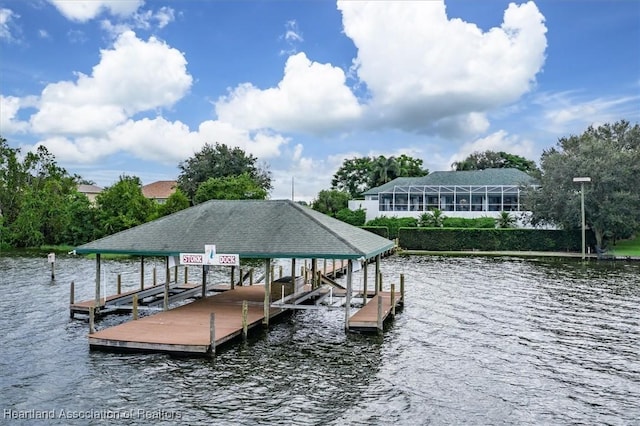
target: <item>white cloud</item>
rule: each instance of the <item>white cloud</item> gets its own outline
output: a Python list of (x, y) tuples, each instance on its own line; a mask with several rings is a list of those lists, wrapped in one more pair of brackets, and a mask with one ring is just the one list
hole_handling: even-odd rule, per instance
[(0, 40), (11, 42), (16, 40), (12, 33), (12, 27), (14, 18), (19, 18), (19, 15), (15, 14), (12, 10), (4, 8), (0, 8)]
[(471, 154), (475, 152), (483, 152), (489, 150), (496, 152), (504, 151), (511, 154), (518, 155), (530, 160), (537, 161), (536, 154), (534, 151), (534, 143), (529, 140), (523, 139), (515, 135), (509, 135), (505, 130), (500, 130), (485, 137), (463, 145), (454, 155), (450, 157), (447, 164), (442, 164), (439, 170), (446, 170), (450, 169), (452, 163), (463, 160)]
[(474, 24), (447, 17), (444, 2), (438, 1), (366, 2), (338, 1), (338, 7), (342, 13), (345, 34), (353, 40), (359, 51), (354, 63), (358, 76), (371, 92), (370, 113), (376, 123), (412, 131), (432, 131), (438, 127), (438, 121), (444, 118), (457, 122), (459, 128), (464, 129), (470, 120), (465, 114), (483, 112), (515, 101), (532, 87), (545, 59), (546, 41), (544, 19), (532, 1), (521, 5), (510, 4), (505, 12), (502, 27), (483, 32)]
[(330, 65), (310, 61), (303, 52), (288, 58), (282, 80), (277, 87), (264, 90), (260, 90), (249, 83), (241, 84), (224, 97), (219, 98), (215, 105), (216, 112), (220, 120), (248, 129), (262, 129), (269, 128), (278, 131), (305, 131), (315, 133), (322, 133), (341, 128), (359, 117), (360, 109), (356, 98), (345, 84), (346, 77), (341, 69)]
[(49, 33), (44, 29), (40, 29), (39, 31), (38, 29), (38, 34), (40, 38), (46, 39), (50, 39), (51, 37)]
[(42, 92), (39, 111), (31, 118), (34, 130), (38, 133), (101, 134), (119, 124), (135, 113), (163, 107), (169, 107), (182, 98), (191, 86), (192, 80), (186, 69), (186, 60), (181, 52), (152, 37), (146, 42), (137, 38), (133, 32), (128, 31), (120, 35), (111, 49), (101, 51), (101, 61), (93, 69), (91, 77), (78, 72), (76, 82), (64, 81), (47, 85)]
[(58, 10), (64, 16), (70, 20), (80, 22), (85, 22), (95, 18), (105, 11), (113, 15), (123, 17), (129, 16), (135, 12), (144, 4), (144, 0), (49, 0)]
[(151, 30), (154, 28), (162, 29), (175, 20), (175, 13), (174, 9), (165, 6), (154, 12), (151, 10), (138, 11), (134, 13), (126, 19), (114, 23), (107, 19), (102, 20), (100, 24), (101, 28), (111, 35), (114, 38), (127, 31), (134, 29)]
[(12, 96), (4, 96), (0, 95), (0, 132), (4, 137), (8, 134), (21, 133), (27, 131), (29, 127), (29, 123), (18, 119), (17, 114), (21, 107), (25, 106), (23, 101), (20, 98)]

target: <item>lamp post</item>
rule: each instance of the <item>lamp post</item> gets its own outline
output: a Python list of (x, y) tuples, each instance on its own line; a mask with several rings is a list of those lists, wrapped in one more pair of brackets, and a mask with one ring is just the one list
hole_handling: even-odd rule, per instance
[(585, 215), (584, 192), (584, 182), (591, 182), (591, 177), (574, 177), (572, 182), (580, 182), (581, 186), (581, 216), (582, 238), (582, 260), (585, 261), (585, 249), (586, 241), (585, 243), (586, 238), (585, 231)]

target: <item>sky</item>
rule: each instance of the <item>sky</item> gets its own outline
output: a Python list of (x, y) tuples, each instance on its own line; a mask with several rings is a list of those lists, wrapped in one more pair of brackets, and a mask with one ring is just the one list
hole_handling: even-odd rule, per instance
[(121, 175), (138, 176), (144, 184), (178, 178), (180, 164), (209, 143), (238, 147), (257, 158), (258, 165), (271, 171), (274, 187), (269, 198), (312, 202), (321, 190), (331, 189), (331, 178), (347, 158), (408, 155), (423, 160), (423, 166), (431, 171), (451, 169), (451, 164), (478, 150), (506, 151), (538, 162), (543, 151), (556, 146), (559, 138), (583, 133), (588, 127), (623, 120), (640, 123), (640, 0), (548, 0), (513, 2), (498, 0), (408, 0), (401, 1), (370, 0), (0, 0), (0, 135), (23, 154), (44, 144), (66, 170), (104, 187), (115, 184)]

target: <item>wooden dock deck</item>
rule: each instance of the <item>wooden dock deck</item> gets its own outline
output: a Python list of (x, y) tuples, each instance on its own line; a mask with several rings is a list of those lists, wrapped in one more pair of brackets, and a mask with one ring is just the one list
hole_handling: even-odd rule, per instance
[[(381, 330), (384, 322), (387, 318), (393, 312), (391, 300), (391, 292), (380, 292), (370, 299), (367, 304), (360, 309), (353, 315), (349, 318), (348, 325), (348, 329), (354, 331), (372, 331)], [(400, 293), (395, 291), (394, 298), (394, 303), (396, 308), (402, 305), (403, 301)], [(381, 302), (381, 315), (379, 319), (378, 306)]]
[[(247, 323), (248, 329), (262, 324), (264, 317), (264, 285), (259, 285), (239, 287), (163, 312), (101, 330), (89, 335), (89, 346), (94, 349), (133, 350), (194, 354), (204, 354), (212, 352), (211, 329), (211, 313), (215, 314), (213, 348), (242, 334), (242, 305), (244, 300), (248, 301)], [(278, 308), (270, 308), (270, 318), (276, 317), (284, 311)]]

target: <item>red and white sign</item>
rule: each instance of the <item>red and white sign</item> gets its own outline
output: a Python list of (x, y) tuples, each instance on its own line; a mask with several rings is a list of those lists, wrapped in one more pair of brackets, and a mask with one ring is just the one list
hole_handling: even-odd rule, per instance
[(238, 254), (224, 254), (218, 253), (214, 255), (213, 259), (206, 259), (207, 261), (205, 264), (205, 253), (180, 253), (180, 264), (185, 265), (201, 265), (203, 264), (217, 266), (240, 266), (240, 259)]

